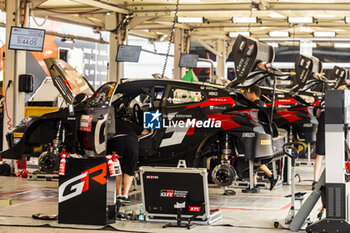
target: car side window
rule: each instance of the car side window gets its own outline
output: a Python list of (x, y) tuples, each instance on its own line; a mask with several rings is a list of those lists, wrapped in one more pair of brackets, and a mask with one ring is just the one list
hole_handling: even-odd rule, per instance
[(170, 105), (175, 105), (191, 103), (197, 103), (202, 102), (205, 98), (205, 97), (201, 91), (196, 91), (187, 89), (172, 87), (167, 98), (167, 104)]

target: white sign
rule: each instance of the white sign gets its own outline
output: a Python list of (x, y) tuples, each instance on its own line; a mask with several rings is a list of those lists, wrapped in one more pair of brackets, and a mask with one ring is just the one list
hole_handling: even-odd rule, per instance
[(16, 27), (12, 27), (11, 30), (10, 38), (9, 49), (19, 50), (38, 51), (42, 51), (44, 42), (45, 30), (41, 29), (24, 28)]

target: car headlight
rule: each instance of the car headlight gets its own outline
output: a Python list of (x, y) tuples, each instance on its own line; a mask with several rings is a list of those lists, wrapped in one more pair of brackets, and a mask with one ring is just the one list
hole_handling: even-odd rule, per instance
[(29, 117), (26, 117), (20, 121), (19, 125), (26, 125), (30, 123), (33, 118), (31, 116), (27, 116)]

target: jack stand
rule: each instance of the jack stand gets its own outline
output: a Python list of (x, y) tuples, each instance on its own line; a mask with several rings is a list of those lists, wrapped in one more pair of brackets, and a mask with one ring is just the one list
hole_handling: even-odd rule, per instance
[[(191, 229), (195, 227), (196, 225), (191, 223), (191, 221), (197, 216), (190, 217), (192, 218), (183, 219), (182, 216), (182, 209), (185, 208), (186, 205), (184, 201), (183, 203), (178, 203), (174, 206), (177, 210), (176, 226), (171, 223), (167, 223), (167, 224), (162, 226), (162, 228), (175, 227), (184, 227), (188, 229)], [(187, 223), (182, 223), (182, 220), (187, 220)]]

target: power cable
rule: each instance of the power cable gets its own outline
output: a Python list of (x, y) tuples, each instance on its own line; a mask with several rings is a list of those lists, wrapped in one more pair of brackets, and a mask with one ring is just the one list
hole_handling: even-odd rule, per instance
[(8, 89), (10, 86), (12, 82), (12, 80), (9, 80), (8, 85), (7, 84), (6, 90), (4, 96), (5, 105), (4, 108), (5, 106), (5, 111), (8, 119), (7, 123), (8, 127), (8, 130), (11, 130), (13, 126), (12, 122), (12, 118), (10, 117), (8, 113), (7, 100), (7, 93)]
[(32, 3), (28, 3), (31, 5), (29, 5), (30, 11), (30, 15), (31, 15), (34, 22), (38, 27), (42, 27), (46, 22), (48, 18), (48, 15), (46, 15), (43, 22), (42, 23), (38, 23), (35, 18), (36, 18), (34, 14), (33, 8), (32, 7)]
[(93, 228), (75, 227), (66, 227), (56, 226), (48, 224), (38, 225), (30, 225), (12, 224), (0, 224), (0, 226), (15, 227), (30, 227), (35, 228), (39, 227), (46, 228), (51, 228), (62, 229), (75, 230), (94, 231), (98, 230), (109, 231), (116, 231), (138, 233), (150, 233), (152, 232), (139, 231), (127, 230), (123, 230), (113, 227), (115, 226), (110, 225), (106, 225), (100, 228)]
[(165, 72), (167, 66), (169, 54), (170, 53), (171, 43), (173, 39), (175, 29), (175, 25), (178, 19), (178, 14), (179, 0), (177, 0), (175, 11), (174, 18), (171, 30), (168, 46), (166, 55), (163, 67), (161, 79), (162, 78), (163, 80)]

